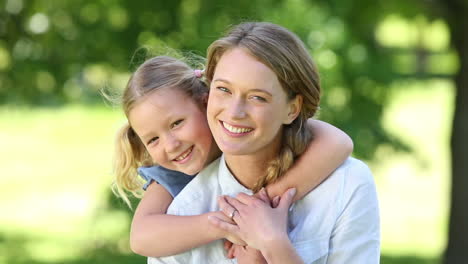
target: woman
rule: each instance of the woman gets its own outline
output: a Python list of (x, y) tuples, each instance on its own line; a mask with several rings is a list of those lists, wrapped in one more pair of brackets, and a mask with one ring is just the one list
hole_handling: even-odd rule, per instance
[[(224, 154), (198, 175), (174, 200), (168, 210), (168, 214), (189, 215), (219, 210), (218, 205), (213, 200), (220, 195), (234, 196), (240, 192), (250, 194), (255, 190), (276, 181), (300, 156), (311, 139), (305, 124), (307, 119), (315, 114), (319, 104), (320, 90), (318, 74), (304, 45), (294, 34), (279, 26), (267, 23), (244, 23), (235, 27), (224, 37), (216, 41), (209, 47), (208, 56), (207, 78), (210, 83), (210, 96), (208, 102), (207, 118), (216, 143)], [(221, 208), (236, 222), (235, 226), (213, 219), (216, 224), (239, 235), (249, 246), (259, 250), (269, 263), (379, 263), (379, 219), (377, 197), (371, 173), (363, 163), (354, 159), (349, 159), (332, 174), (325, 182), (301, 200), (295, 203), (288, 220), (285, 214), (292, 196), (284, 195), (277, 209), (256, 198), (244, 194), (238, 195), (237, 200), (227, 198), (220, 201)], [(224, 257), (221, 242), (215, 242), (179, 255), (158, 259), (150, 259), (148, 263), (232, 263)]]

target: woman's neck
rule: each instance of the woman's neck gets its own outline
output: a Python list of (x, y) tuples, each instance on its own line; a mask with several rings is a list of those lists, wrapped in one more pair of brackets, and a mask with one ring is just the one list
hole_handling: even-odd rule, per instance
[(252, 189), (260, 179), (266, 176), (269, 165), (271, 161), (277, 158), (278, 154), (280, 150), (281, 137), (279, 135), (268, 147), (257, 152), (253, 154), (247, 155), (234, 155), (224, 154), (226, 164), (230, 171), (237, 180), (244, 186), (249, 189)]
[(252, 189), (258, 181), (258, 180), (266, 175), (266, 171), (270, 160), (266, 160), (255, 155), (225, 155), (226, 164), (230, 171), (237, 180), (244, 186), (249, 189)]

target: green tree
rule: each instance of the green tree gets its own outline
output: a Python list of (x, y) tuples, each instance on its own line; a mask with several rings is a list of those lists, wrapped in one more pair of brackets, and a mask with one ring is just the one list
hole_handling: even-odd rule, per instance
[(452, 169), (452, 180), (451, 199), (448, 244), (445, 254), (444, 263), (464, 263), (468, 258), (468, 251), (465, 249), (468, 244), (468, 208), (466, 204), (468, 201), (468, 192), (465, 190), (468, 185), (468, 164), (467, 160), (468, 154), (468, 50), (468, 2), (460, 0), (437, 1), (441, 7), (441, 15), (447, 20), (451, 33), (451, 42), (459, 57), (460, 65), (459, 69), (454, 78), (456, 87), (455, 108), (452, 128), (451, 143)]

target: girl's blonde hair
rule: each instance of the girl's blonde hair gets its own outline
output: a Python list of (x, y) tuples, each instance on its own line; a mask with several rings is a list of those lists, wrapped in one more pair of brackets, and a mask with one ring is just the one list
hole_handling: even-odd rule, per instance
[(290, 100), (302, 95), (303, 101), (302, 108), (298, 117), (290, 125), (284, 125), (282, 136), (281, 148), (278, 157), (270, 163), (265, 176), (260, 178), (253, 190), (257, 191), (263, 187), (279, 179), (292, 165), (297, 157), (303, 153), (312, 138), (312, 134), (306, 125), (307, 119), (313, 116), (319, 108), (320, 94), (320, 84), (318, 71), (302, 41), (293, 33), (284, 28), (274, 24), (262, 22), (250, 22), (240, 24), (231, 29), (226, 36), (219, 39), (212, 43), (208, 49), (206, 75), (207, 83), (211, 82), (218, 62), (224, 53), (235, 48), (241, 48), (271, 69), (275, 74)]
[[(195, 72), (188, 64), (179, 59), (166, 56), (157, 56), (147, 60), (141, 65), (137, 69), (132, 75), (129, 80), (121, 98), (123, 110), (128, 120), (130, 112), (137, 103), (152, 93), (160, 89), (179, 89), (189, 96), (203, 109), (206, 107), (203, 104), (203, 99), (208, 93), (208, 89), (205, 83), (200, 77), (199, 72)], [(141, 197), (143, 182), (137, 172), (137, 167), (156, 165), (151, 158), (143, 143), (132, 128), (130, 123), (128, 122), (117, 132), (114, 162), (114, 167), (115, 180), (112, 188), (115, 194), (119, 196), (131, 207), (127, 193), (131, 193), (136, 197)]]

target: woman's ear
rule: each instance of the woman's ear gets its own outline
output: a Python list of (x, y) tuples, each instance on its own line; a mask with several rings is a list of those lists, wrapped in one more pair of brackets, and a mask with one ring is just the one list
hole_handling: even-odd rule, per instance
[(294, 98), (288, 102), (288, 112), (283, 123), (284, 124), (290, 124), (297, 118), (301, 111), (302, 107), (303, 99), (302, 95), (296, 95), (295, 98)]

